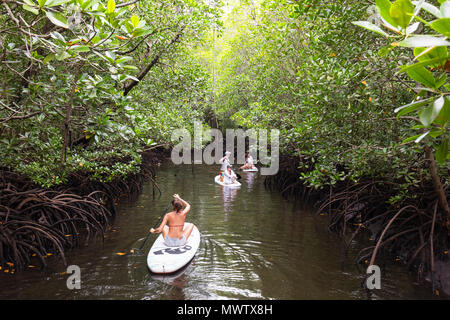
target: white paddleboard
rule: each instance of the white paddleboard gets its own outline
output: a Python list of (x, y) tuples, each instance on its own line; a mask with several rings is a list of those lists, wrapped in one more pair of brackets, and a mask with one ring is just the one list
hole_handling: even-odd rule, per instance
[(256, 167), (255, 167), (251, 169), (242, 169), (243, 172), (258, 172), (258, 168)]
[(149, 268), (153, 273), (162, 274), (166, 274), (175, 272), (183, 267), (192, 260), (200, 244), (200, 233), (197, 227), (195, 225), (191, 234), (187, 240), (186, 245), (174, 247), (165, 246), (162, 234), (158, 236), (150, 250), (147, 257), (147, 264)]
[(225, 184), (224, 182), (220, 181), (220, 175), (217, 175), (215, 178), (215, 182), (220, 185), (227, 187), (240, 187), (241, 185), (241, 183), (237, 182), (239, 181), (236, 181), (232, 184)]

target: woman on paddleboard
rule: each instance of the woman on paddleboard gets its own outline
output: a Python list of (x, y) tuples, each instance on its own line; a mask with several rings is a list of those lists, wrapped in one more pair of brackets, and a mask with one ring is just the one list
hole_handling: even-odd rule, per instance
[(253, 169), (254, 167), (254, 162), (253, 158), (248, 151), (245, 155), (245, 161), (244, 165), (240, 167), (241, 170), (248, 169)]
[(190, 206), (187, 202), (180, 198), (178, 194), (175, 194), (172, 203), (173, 210), (165, 215), (161, 224), (157, 229), (151, 228), (150, 231), (152, 233), (158, 233), (162, 231), (165, 245), (172, 247), (173, 246), (183, 246), (191, 234), (195, 224), (189, 223), (185, 223), (186, 214), (190, 211)]
[(229, 158), (231, 154), (231, 152), (227, 151), (225, 152), (225, 156), (218, 161), (222, 164), (220, 172), (220, 181), (223, 182), (224, 182), (224, 173), (227, 171), (227, 167), (231, 165), (229, 161)]
[(233, 170), (232, 169), (231, 165), (229, 165), (228, 164), (227, 169), (223, 174), (224, 179), (223, 180), (224, 184), (234, 184), (236, 181), (237, 177)]

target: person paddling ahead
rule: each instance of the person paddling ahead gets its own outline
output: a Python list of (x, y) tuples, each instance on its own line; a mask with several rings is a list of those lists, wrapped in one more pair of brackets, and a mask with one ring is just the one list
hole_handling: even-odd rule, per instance
[[(190, 211), (190, 206), (187, 202), (180, 198), (178, 194), (174, 194), (172, 204), (173, 210), (165, 215), (162, 222), (160, 226), (156, 229), (152, 228), (150, 230), (151, 233), (156, 233), (163, 232), (164, 244), (171, 247), (178, 246), (183, 246), (191, 234), (195, 224), (189, 223), (185, 223), (186, 214)], [(183, 210), (183, 206), (185, 207)], [(166, 225), (168, 222), (168, 226)]]
[(225, 156), (220, 159), (219, 161), (222, 165), (221, 164), (220, 175), (220, 181), (223, 182), (224, 180), (224, 174), (227, 170), (228, 166), (230, 165), (229, 158), (231, 154), (231, 152), (227, 151), (225, 152)]

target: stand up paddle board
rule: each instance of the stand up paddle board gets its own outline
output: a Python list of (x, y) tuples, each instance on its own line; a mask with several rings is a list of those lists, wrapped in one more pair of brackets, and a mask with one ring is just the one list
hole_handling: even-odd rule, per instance
[(197, 227), (195, 225), (191, 234), (187, 240), (186, 244), (182, 246), (172, 247), (166, 246), (164, 243), (164, 239), (162, 234), (156, 239), (147, 256), (147, 264), (151, 272), (158, 274), (167, 274), (175, 272), (189, 263), (194, 257), (200, 243), (200, 233)]
[(215, 177), (215, 181), (216, 183), (225, 187), (240, 187), (241, 185), (241, 183), (237, 182), (239, 181), (236, 181), (232, 184), (225, 184), (224, 182), (220, 181), (220, 175), (218, 175)]
[(243, 172), (258, 172), (258, 168), (256, 167), (255, 167), (251, 169), (242, 169)]

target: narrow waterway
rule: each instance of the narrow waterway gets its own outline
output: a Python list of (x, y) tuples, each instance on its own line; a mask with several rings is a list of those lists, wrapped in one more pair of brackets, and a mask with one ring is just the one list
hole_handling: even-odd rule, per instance
[[(353, 255), (363, 245), (355, 241), (346, 261), (341, 263), (341, 245), (338, 236), (327, 231), (326, 217), (316, 216), (306, 204), (285, 200), (275, 191), (266, 190), (263, 183), (264, 178), (257, 173), (242, 173), (242, 185), (240, 189), (225, 188), (213, 183), (218, 167), (203, 165), (186, 165), (176, 166), (167, 161), (159, 170), (157, 180), (163, 196), (154, 198), (151, 183), (145, 185), (143, 193), (133, 200), (124, 197), (118, 205), (117, 216), (103, 244), (99, 241), (88, 246), (68, 252), (68, 263), (78, 265), (81, 270), (81, 290), (69, 290), (66, 285), (67, 276), (65, 267), (55, 259), (43, 273), (34, 268), (15, 275), (0, 274), (0, 299), (367, 299), (361, 284), (363, 276), (353, 263)], [(197, 225), (202, 235), (200, 247), (195, 258), (184, 270), (173, 275), (164, 277), (150, 274), (146, 264), (146, 255), (156, 235), (150, 237), (142, 251), (136, 250), (143, 242), (147, 233), (167, 206), (175, 192), (190, 203), (192, 208), (186, 220)], [(383, 271), (382, 289), (374, 292), (373, 298), (384, 299), (433, 299), (429, 289), (415, 285), (402, 266), (394, 265)]]

